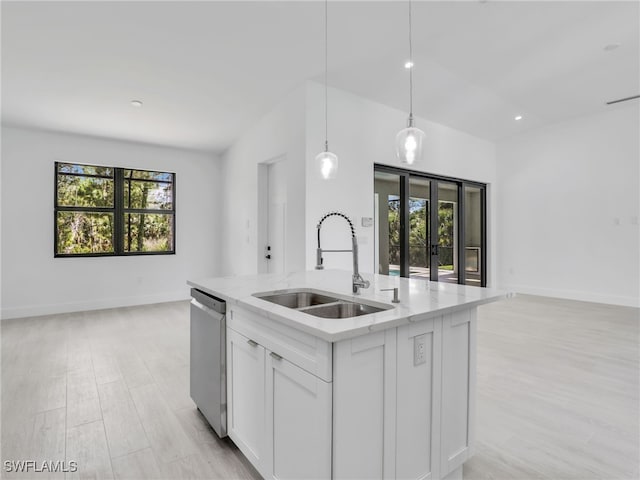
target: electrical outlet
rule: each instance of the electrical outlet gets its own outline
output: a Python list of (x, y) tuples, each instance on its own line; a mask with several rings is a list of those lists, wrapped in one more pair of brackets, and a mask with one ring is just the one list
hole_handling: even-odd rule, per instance
[(426, 333), (418, 336), (414, 337), (414, 367), (421, 364), (426, 363)]
[(361, 220), (361, 226), (367, 228), (365, 227), (369, 227), (373, 226), (373, 218), (371, 217), (362, 217)]

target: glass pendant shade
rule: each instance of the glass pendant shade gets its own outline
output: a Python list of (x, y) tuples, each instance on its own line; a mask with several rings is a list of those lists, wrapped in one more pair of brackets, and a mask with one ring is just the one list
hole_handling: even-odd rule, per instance
[(335, 154), (328, 151), (324, 151), (317, 155), (315, 160), (318, 172), (319, 172), (321, 177), (326, 180), (335, 178), (337, 173), (338, 167), (338, 158)]
[(420, 159), (422, 155), (423, 142), (426, 134), (421, 130), (413, 126), (409, 126), (398, 133), (396, 137), (396, 153), (399, 160), (402, 164), (412, 165), (415, 161)]

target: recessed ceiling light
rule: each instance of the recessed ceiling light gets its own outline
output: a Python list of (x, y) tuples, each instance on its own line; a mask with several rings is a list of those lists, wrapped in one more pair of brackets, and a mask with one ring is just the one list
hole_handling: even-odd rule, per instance
[(132, 107), (139, 108), (140, 108), (143, 106), (143, 102), (139, 100), (132, 100), (130, 103)]
[(513, 118), (517, 121), (518, 121), (522, 119), (523, 117), (522, 115), (518, 115)]
[(410, 61), (407, 61), (404, 66), (407, 69), (409, 69), (413, 67), (414, 65), (414, 63)]
[(609, 44), (605, 45), (603, 49), (608, 52), (611, 51), (612, 51), (620, 47), (622, 45), (619, 43), (611, 43), (613, 44)]

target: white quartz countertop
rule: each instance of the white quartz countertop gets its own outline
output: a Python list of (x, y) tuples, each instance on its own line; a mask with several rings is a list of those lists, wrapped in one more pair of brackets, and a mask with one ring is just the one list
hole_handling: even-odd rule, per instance
[[(209, 278), (187, 281), (189, 285), (222, 299), (232, 306), (237, 305), (330, 342), (337, 341), (465, 309), (511, 297), (510, 293), (492, 289), (375, 274), (362, 274), (372, 284), (355, 297), (351, 291), (351, 272), (339, 270), (313, 270), (286, 274), (266, 274)], [(290, 289), (308, 289), (328, 293), (332, 296), (345, 300), (373, 304), (383, 304), (392, 308), (381, 312), (343, 319), (330, 319), (318, 317), (260, 299), (252, 295)], [(400, 304), (392, 304), (393, 292), (379, 290), (399, 287)]]

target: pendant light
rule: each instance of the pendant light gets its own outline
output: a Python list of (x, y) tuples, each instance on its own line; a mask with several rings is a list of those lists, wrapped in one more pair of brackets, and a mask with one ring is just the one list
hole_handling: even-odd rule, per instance
[(413, 109), (413, 70), (414, 66), (412, 52), (412, 3), (411, 0), (409, 2), (409, 61), (404, 65), (409, 71), (409, 88), (410, 108), (407, 127), (399, 132), (396, 137), (396, 154), (401, 163), (410, 165), (421, 158), (422, 154), (422, 147), (425, 133), (414, 126)]
[(327, 81), (328, 59), (328, 16), (327, 14), (328, 0), (325, 0), (325, 69), (325, 77), (324, 81), (325, 87), (325, 147), (324, 151), (318, 154), (315, 159), (317, 169), (321, 177), (326, 180), (335, 178), (337, 173), (338, 165), (338, 156), (329, 151), (328, 140), (328, 100)]

